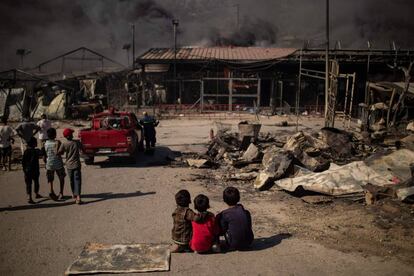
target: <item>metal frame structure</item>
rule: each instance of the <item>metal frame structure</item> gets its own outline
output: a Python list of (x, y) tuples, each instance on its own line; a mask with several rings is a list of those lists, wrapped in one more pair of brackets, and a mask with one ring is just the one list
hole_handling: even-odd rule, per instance
[[(347, 120), (349, 129), (352, 116), (352, 110), (353, 104), (356, 73), (348, 74), (339, 74), (339, 65), (336, 60), (332, 60), (331, 63), (329, 76), (328, 95), (328, 102), (326, 107), (325, 105), (325, 127), (334, 127), (335, 122), (336, 110), (337, 84), (339, 78), (346, 79), (345, 101), (343, 114), (344, 116), (344, 127)], [(318, 79), (326, 81), (325, 72), (321, 71), (306, 69), (302, 68), (302, 58), (300, 58), (299, 70), (298, 79), (298, 89), (296, 97), (296, 112), (297, 120), (296, 124), (298, 125), (299, 110), (299, 103), (301, 84), (301, 80), (302, 76)], [(352, 78), (351, 92), (349, 92), (350, 78)], [(348, 109), (348, 96), (350, 104)]]
[[(260, 95), (261, 79), (259, 78), (204, 78), (200, 80), (201, 82), (201, 94), (200, 99), (201, 107), (201, 111), (203, 111), (205, 101), (205, 97), (226, 97), (228, 98), (228, 102), (229, 110), (227, 111), (232, 111), (233, 103), (233, 98), (252, 98), (256, 99), (256, 103), (255, 106), (258, 107), (260, 106)], [(204, 81), (206, 80), (227, 80), (228, 82), (228, 87), (229, 93), (227, 94), (211, 94), (205, 93), (204, 88)], [(244, 81), (257, 81), (257, 89), (255, 94), (233, 94), (233, 81), (237, 80)]]
[[(39, 64), (30, 70), (36, 70), (40, 73), (42, 72), (42, 68), (51, 63), (61, 59), (61, 70), (60, 74), (65, 72), (65, 60), (74, 60), (82, 62), (81, 63), (82, 68), (83, 66), (84, 61), (100, 61), (101, 63), (101, 71), (104, 71), (104, 61), (108, 61), (119, 66), (123, 68), (127, 68), (124, 65), (95, 51), (85, 47), (81, 47), (65, 53), (45, 61)], [(82, 57), (67, 57), (69, 56), (78, 52), (82, 52)], [(97, 57), (85, 57), (86, 52), (95, 56)]]

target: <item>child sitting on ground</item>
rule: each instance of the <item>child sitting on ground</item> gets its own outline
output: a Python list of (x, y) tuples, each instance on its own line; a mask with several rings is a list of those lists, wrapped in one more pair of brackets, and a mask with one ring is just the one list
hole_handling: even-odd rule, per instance
[(191, 198), (190, 193), (186, 190), (181, 190), (175, 194), (175, 199), (177, 206), (175, 210), (172, 215), (173, 219), (172, 239), (174, 243), (171, 249), (171, 252), (176, 253), (186, 252), (190, 252), (189, 243), (191, 239), (192, 233), (192, 226), (191, 222), (194, 220), (198, 220), (198, 216), (188, 207), (191, 202)]
[(41, 151), (36, 148), (37, 144), (37, 140), (33, 137), (29, 141), (27, 146), (28, 146), (24, 152), (22, 160), (23, 171), (24, 173), (24, 178), (26, 186), (27, 201), (30, 205), (35, 203), (32, 198), (32, 182), (34, 182), (34, 189), (36, 200), (43, 197), (39, 194), (39, 174), (40, 176), (39, 167), (39, 159), (41, 155)]
[(224, 235), (226, 244), (228, 250), (241, 250), (249, 248), (253, 241), (254, 237), (252, 229), (252, 224), (250, 212), (244, 209), (242, 205), (237, 203), (240, 201), (240, 194), (237, 188), (233, 187), (227, 187), (223, 192), (223, 201), (230, 207), (217, 215), (217, 220), (220, 226), (220, 234)]
[(204, 253), (210, 251), (211, 248), (214, 251), (218, 251), (219, 249), (216, 244), (214, 248), (212, 247), (219, 233), (218, 227), (215, 221), (215, 217), (213, 213), (206, 211), (210, 208), (209, 203), (209, 198), (201, 193), (200, 195), (196, 196), (194, 200), (194, 205), (195, 209), (199, 212), (200, 218), (197, 222), (193, 220), (192, 224), (193, 234), (190, 243), (190, 248), (197, 253)]

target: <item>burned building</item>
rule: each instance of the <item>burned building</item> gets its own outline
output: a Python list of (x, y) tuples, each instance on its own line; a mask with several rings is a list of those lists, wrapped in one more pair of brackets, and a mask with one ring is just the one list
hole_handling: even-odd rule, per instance
[(109, 105), (118, 106), (124, 106), (127, 98), (125, 86), (126, 80), (130, 70), (121, 64), (96, 52), (85, 47), (81, 47), (45, 61), (32, 68), (16, 69), (0, 72), (0, 117), (16, 120), (26, 117), (39, 117), (43, 112), (53, 119), (76, 118), (86, 118), (89, 114), (100, 111)]
[[(320, 49), (269, 48), (254, 47), (186, 47), (175, 50), (168, 48), (151, 48), (136, 59), (136, 63), (141, 66), (144, 82), (153, 89), (154, 95), (159, 95), (157, 104), (177, 104), (196, 108), (204, 111), (213, 110), (244, 110), (259, 107), (263, 109), (271, 109), (277, 112), (291, 112), (297, 105), (301, 112), (323, 112), (325, 104), (325, 51)], [(337, 71), (330, 74), (335, 76), (336, 89), (335, 100), (336, 112), (356, 114), (358, 103), (365, 103), (368, 99), (369, 88), (368, 83), (384, 81), (393, 82), (405, 82), (405, 77), (399, 66), (408, 66), (414, 55), (410, 50), (376, 50), (372, 49), (358, 50), (333, 49), (329, 51), (330, 60), (335, 62)]]

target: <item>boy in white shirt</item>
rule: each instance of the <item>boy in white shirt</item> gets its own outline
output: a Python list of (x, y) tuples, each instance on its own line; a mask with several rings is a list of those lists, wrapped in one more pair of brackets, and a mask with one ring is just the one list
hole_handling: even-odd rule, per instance
[(37, 123), (37, 125), (40, 129), (39, 132), (38, 137), (41, 142), (42, 145), (42, 147), (48, 138), (47, 134), (47, 130), (51, 128), (52, 126), (52, 124), (50, 120), (48, 120), (46, 114), (42, 114), (41, 117), (41, 121), (40, 119)]

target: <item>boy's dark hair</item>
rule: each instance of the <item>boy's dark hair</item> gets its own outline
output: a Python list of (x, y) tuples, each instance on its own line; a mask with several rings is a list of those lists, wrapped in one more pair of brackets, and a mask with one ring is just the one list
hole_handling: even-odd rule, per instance
[(32, 148), (36, 148), (37, 146), (37, 141), (35, 137), (31, 137), (28, 143), (28, 146)]
[(234, 187), (227, 187), (223, 192), (223, 201), (230, 206), (233, 206), (237, 204), (240, 200), (240, 194), (238, 189)]
[(184, 207), (188, 207), (191, 202), (191, 198), (190, 194), (188, 190), (183, 189), (183, 190), (178, 191), (175, 196), (176, 204), (179, 206)]
[(54, 128), (49, 128), (47, 131), (47, 135), (49, 139), (55, 139), (56, 137), (56, 129)]
[(194, 206), (196, 210), (200, 212), (203, 212), (208, 211), (206, 210), (210, 208), (209, 202), (209, 198), (206, 196), (202, 194), (198, 194), (194, 199)]

